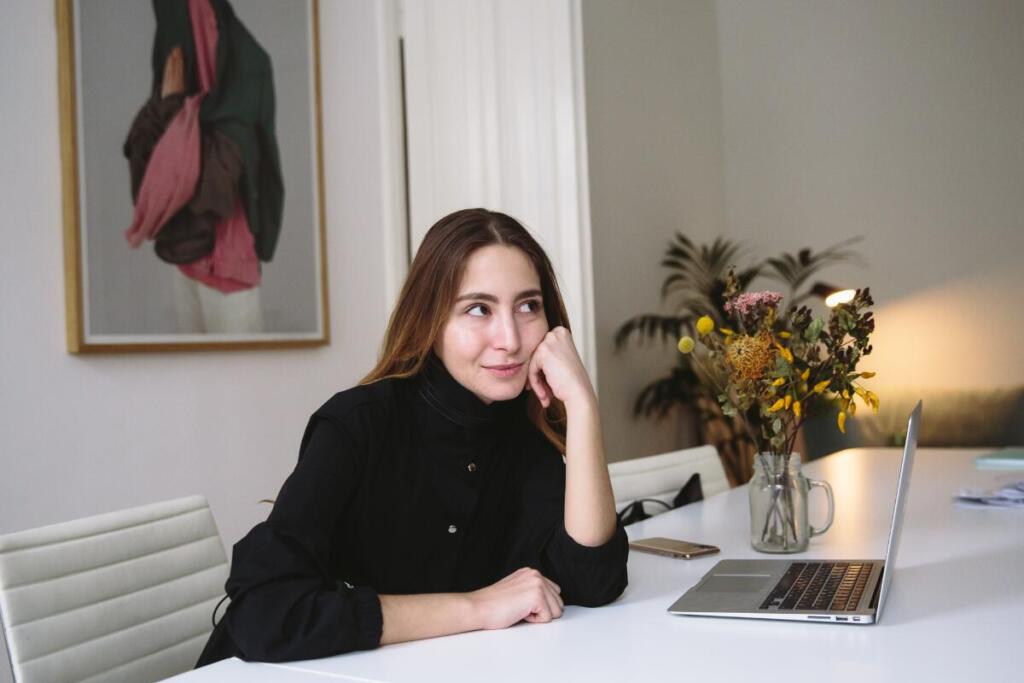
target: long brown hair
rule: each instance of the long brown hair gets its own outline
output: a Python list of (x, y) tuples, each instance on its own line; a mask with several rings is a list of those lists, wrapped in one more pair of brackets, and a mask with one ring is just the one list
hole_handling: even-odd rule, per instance
[[(518, 221), (503, 213), (477, 208), (457, 211), (442, 218), (430, 228), (419, 247), (390, 318), (377, 365), (360, 383), (365, 384), (388, 378), (406, 378), (420, 372), (449, 316), (470, 255), (479, 248), (491, 245), (503, 245), (518, 248), (531, 262), (539, 277), (545, 314), (550, 329), (560, 325), (569, 330), (569, 320), (550, 261), (540, 245)], [(530, 419), (560, 451), (564, 452), (565, 407), (555, 398), (546, 411), (532, 391), (527, 400), (527, 413)]]

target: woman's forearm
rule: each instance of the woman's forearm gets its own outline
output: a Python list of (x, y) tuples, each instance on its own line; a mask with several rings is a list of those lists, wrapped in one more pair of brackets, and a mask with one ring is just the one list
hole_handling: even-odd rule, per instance
[(560, 596), (561, 588), (534, 568), (523, 567), (493, 584), (469, 593), (422, 594), (414, 595), (380, 595), (383, 622), (380, 645), (447, 635), (481, 629), (494, 629), (505, 628), (524, 620), (534, 623), (548, 622), (561, 616), (564, 604)]
[(608, 541), (615, 532), (616, 522), (614, 499), (606, 462), (596, 399), (589, 399), (572, 404), (566, 404), (567, 418), (566, 449), (566, 485), (564, 518), (566, 530), (577, 543), (588, 546), (598, 546)]
[(383, 623), (381, 645), (417, 640), (470, 631), (480, 628), (477, 622), (474, 607), (468, 594), (458, 593), (440, 593), (434, 594), (400, 595), (380, 595)]

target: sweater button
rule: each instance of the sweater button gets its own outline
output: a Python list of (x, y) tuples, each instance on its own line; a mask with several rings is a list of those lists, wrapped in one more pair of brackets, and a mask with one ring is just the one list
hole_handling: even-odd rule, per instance
[(448, 533), (450, 534), (454, 534), (458, 531), (456, 525), (453, 524), (448, 527)]
[(477, 468), (476, 464), (472, 462), (468, 464), (467, 468), (468, 472), (473, 473), (477, 470)]

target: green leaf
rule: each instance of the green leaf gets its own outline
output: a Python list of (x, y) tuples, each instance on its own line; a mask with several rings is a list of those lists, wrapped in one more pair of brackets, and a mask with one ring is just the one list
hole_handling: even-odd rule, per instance
[(812, 343), (817, 341), (824, 327), (824, 320), (820, 318), (814, 318), (806, 329), (803, 334), (804, 339)]
[(782, 422), (780, 418), (775, 418), (772, 424), (773, 432), (779, 433), (782, 429)]

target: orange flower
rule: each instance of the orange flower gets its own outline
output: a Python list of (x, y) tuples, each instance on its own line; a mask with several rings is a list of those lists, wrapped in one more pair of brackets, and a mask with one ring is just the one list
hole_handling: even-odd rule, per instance
[(774, 353), (772, 348), (770, 335), (763, 331), (756, 336), (742, 335), (736, 335), (727, 349), (726, 355), (737, 377), (742, 380), (757, 380), (764, 376), (774, 362)]

